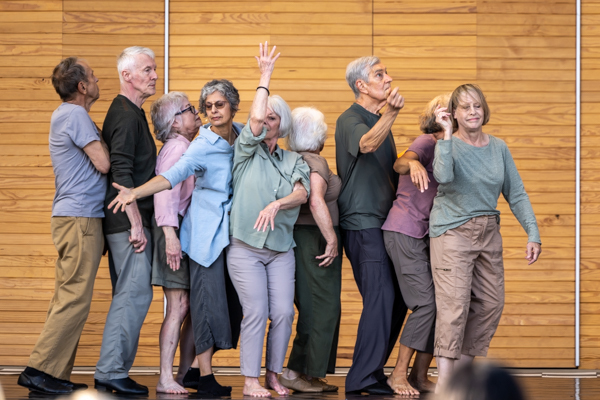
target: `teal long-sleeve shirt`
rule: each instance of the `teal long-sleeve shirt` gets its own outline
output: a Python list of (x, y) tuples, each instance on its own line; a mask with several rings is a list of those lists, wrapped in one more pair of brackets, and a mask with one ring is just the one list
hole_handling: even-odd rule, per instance
[(537, 222), (528, 196), (511, 154), (505, 142), (489, 134), (489, 145), (482, 147), (475, 147), (454, 136), (449, 140), (439, 140), (436, 145), (433, 166), (433, 174), (439, 184), (430, 217), (430, 237), (436, 237), (465, 223), (473, 217), (484, 215), (499, 215), (497, 208), (498, 199), (501, 193), (508, 203), (511, 210), (528, 235), (528, 242), (541, 243)]

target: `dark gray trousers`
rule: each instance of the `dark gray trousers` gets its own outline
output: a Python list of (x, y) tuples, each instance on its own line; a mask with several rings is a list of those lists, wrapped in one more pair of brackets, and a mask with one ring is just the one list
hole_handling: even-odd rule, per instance
[(345, 252), (351, 263), (356, 283), (363, 300), (363, 309), (359, 323), (352, 365), (347, 375), (345, 387), (347, 392), (359, 390), (377, 382), (387, 380), (383, 368), (398, 338), (407, 310), (401, 295), (392, 265), (385, 248), (381, 229), (377, 228), (355, 231), (343, 230), (342, 234)]
[(436, 307), (435, 298), (435, 291), (431, 269), (430, 258), (429, 237), (418, 239), (397, 232), (382, 231), (387, 252), (393, 263), (404, 302), (412, 312), (405, 323), (401, 336), (400, 343), (415, 350), (432, 354), (435, 334)]
[(215, 345), (215, 351), (221, 349), (228, 349), (236, 347), (239, 336), (242, 313), (237, 295), (229, 279), (225, 266), (225, 254), (223, 250), (218, 258), (209, 267), (205, 267), (190, 259), (190, 314), (194, 335), (196, 353), (200, 354)]

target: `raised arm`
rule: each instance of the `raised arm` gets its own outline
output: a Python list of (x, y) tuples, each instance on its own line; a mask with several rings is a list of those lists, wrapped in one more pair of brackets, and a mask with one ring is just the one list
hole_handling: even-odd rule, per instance
[(433, 163), (433, 173), (435, 178), (438, 183), (442, 184), (451, 183), (454, 179), (454, 161), (452, 157), (452, 139), (453, 127), (450, 113), (447, 112), (447, 108), (438, 106), (435, 112), (436, 118), (436, 122), (444, 128), (444, 136), (443, 140), (438, 140), (435, 149), (435, 155)]
[(262, 132), (267, 112), (270, 80), (274, 69), (276, 60), (280, 57), (280, 53), (275, 54), (276, 45), (273, 47), (270, 54), (268, 50), (268, 42), (265, 42), (264, 47), (262, 43), (259, 46), (259, 56), (255, 56), (258, 63), (259, 70), (261, 75), (254, 99), (250, 111), (250, 119), (249, 121), (251, 130), (254, 136), (259, 136)]
[(404, 100), (403, 96), (399, 94), (399, 88), (396, 87), (392, 90), (387, 99), (387, 106), (385, 111), (379, 120), (360, 140), (359, 147), (361, 153), (371, 153), (376, 151), (380, 147), (387, 137), (396, 118), (400, 109), (402, 109), (404, 105)]

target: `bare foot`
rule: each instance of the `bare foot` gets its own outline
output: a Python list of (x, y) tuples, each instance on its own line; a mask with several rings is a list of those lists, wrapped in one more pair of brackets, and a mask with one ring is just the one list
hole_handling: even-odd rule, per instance
[(423, 393), (427, 393), (431, 392), (432, 394), (435, 390), (436, 386), (436, 384), (428, 379), (427, 378), (423, 379), (414, 378), (409, 375), (408, 380), (408, 381), (414, 388)]
[(387, 380), (387, 384), (393, 389), (395, 394), (406, 396), (417, 396), (421, 393), (419, 391), (411, 386), (408, 381), (404, 374), (402, 374), (399, 376), (394, 376), (392, 373)]
[(156, 392), (160, 393), (179, 394), (187, 394), (189, 393), (184, 387), (180, 385), (172, 379), (166, 382), (159, 381), (156, 387)]
[(274, 390), (281, 396), (288, 396), (290, 392), (288, 388), (282, 385), (277, 378), (277, 374), (271, 371), (267, 371), (265, 378), (265, 387)]
[(256, 397), (271, 397), (271, 393), (264, 387), (259, 384), (258, 380), (251, 380), (253, 381), (246, 380), (245, 384), (243, 388), (243, 395), (247, 396)]

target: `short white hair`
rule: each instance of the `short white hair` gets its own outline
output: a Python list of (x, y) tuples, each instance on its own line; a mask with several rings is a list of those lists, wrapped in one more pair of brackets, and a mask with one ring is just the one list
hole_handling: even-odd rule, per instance
[(321, 151), (327, 137), (327, 132), (328, 126), (326, 125), (324, 114), (314, 107), (298, 107), (292, 111), (293, 130), (287, 138), (289, 149), (296, 152), (309, 151)]
[(150, 49), (145, 47), (139, 46), (132, 46), (124, 49), (117, 59), (117, 65), (120, 82), (123, 83), (122, 71), (127, 70), (132, 70), (135, 66), (137, 56), (143, 54), (148, 56), (154, 60), (155, 56), (154, 52)]
[(380, 59), (375, 56), (366, 56), (357, 59), (348, 64), (346, 71), (346, 79), (355, 96), (356, 100), (360, 97), (360, 92), (356, 85), (356, 81), (360, 79), (368, 83), (369, 81), (369, 74), (374, 66), (380, 63)]
[(292, 123), (291, 111), (287, 103), (278, 95), (273, 95), (268, 98), (268, 107), (276, 114), (280, 117), (279, 134), (279, 138), (285, 138), (293, 130)]

